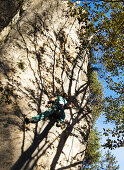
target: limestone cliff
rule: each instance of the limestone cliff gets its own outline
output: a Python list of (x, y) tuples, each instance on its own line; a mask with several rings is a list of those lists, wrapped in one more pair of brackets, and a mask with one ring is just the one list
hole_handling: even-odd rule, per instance
[[(91, 125), (91, 118), (88, 106), (89, 90), (87, 77), (88, 55), (88, 49), (83, 47), (81, 43), (79, 34), (81, 26), (76, 18), (69, 15), (69, 10), (67, 1), (51, 0), (33, 0), (23, 13), (16, 23), (13, 26), (5, 42), (0, 51), (0, 89), (1, 93), (0, 100), (0, 114), (1, 118), (0, 130), (1, 136), (0, 143), (2, 147), (0, 149), (0, 167), (4, 170), (12, 169), (19, 170), (19, 169), (26, 170), (32, 169), (43, 170), (55, 170), (66, 169), (75, 170), (80, 169), (85, 152), (87, 140)], [(66, 112), (65, 127), (56, 127), (56, 122), (53, 120), (46, 119), (36, 124), (25, 125), (24, 120), (25, 115), (31, 117), (41, 113), (50, 107), (47, 103), (50, 98), (57, 95), (62, 95), (63, 93), (67, 93), (67, 100), (74, 102), (74, 109), (64, 111)]]

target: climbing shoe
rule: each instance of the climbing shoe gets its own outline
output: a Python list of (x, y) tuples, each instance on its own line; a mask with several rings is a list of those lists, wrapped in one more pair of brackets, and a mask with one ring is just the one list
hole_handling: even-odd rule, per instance
[(25, 123), (28, 124), (30, 123), (30, 119), (26, 117), (25, 119)]
[(26, 116), (25, 121), (26, 124), (33, 123), (37, 123), (31, 118), (27, 118)]

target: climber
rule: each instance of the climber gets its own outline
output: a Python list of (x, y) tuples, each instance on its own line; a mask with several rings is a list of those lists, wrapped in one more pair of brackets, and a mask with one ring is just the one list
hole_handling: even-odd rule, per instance
[(47, 110), (44, 112), (34, 117), (30, 118), (25, 118), (25, 120), (26, 124), (31, 123), (35, 123), (39, 121), (44, 119), (44, 118), (52, 116), (53, 117), (57, 120), (58, 120), (58, 121), (57, 125), (60, 126), (61, 126), (61, 125), (64, 121), (65, 117), (65, 113), (64, 110), (67, 109), (72, 108), (73, 104), (72, 103), (68, 103), (66, 99), (65, 98), (60, 96), (55, 96), (57, 97), (51, 98), (48, 102), (48, 104), (51, 104), (52, 102), (52, 107)]

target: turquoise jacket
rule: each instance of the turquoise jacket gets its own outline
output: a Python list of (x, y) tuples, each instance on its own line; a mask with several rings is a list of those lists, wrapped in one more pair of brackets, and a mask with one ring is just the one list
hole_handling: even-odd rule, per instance
[[(54, 106), (53, 108), (56, 114), (57, 115), (58, 115), (60, 123), (62, 123), (63, 122), (65, 118), (64, 105), (68, 103), (67, 102), (66, 99), (60, 96), (57, 96), (57, 100), (56, 98)], [(62, 105), (61, 109), (60, 106), (60, 105)]]

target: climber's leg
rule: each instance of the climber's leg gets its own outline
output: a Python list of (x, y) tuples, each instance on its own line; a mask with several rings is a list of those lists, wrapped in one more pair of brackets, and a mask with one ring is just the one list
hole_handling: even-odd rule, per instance
[(32, 117), (32, 118), (34, 122), (38, 122), (38, 121), (42, 120), (47, 117), (53, 113), (53, 111), (50, 107), (49, 109), (42, 113), (36, 116)]

